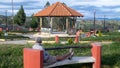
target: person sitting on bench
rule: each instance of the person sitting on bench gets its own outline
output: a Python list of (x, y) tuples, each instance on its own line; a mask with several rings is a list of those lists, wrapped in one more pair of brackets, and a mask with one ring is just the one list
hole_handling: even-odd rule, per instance
[(42, 43), (42, 39), (39, 37), (38, 37), (34, 40), (36, 40), (36, 42), (33, 46), (32, 48), (35, 49), (43, 50), (44, 54), (44, 65), (48, 65), (56, 63), (58, 61), (64, 60), (65, 59), (69, 59), (73, 56), (74, 52), (72, 48), (69, 49), (69, 53), (65, 54), (66, 55), (61, 55), (53, 56), (51, 55), (46, 51), (45, 50), (41, 43)]

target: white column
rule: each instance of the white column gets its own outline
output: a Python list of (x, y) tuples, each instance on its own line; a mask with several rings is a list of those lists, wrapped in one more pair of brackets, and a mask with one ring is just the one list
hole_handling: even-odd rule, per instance
[(77, 17), (75, 17), (74, 22), (74, 27), (76, 30), (77, 26), (77, 21), (76, 23)]
[(53, 20), (51, 16), (50, 18), (50, 26), (51, 28), (50, 33), (52, 33), (52, 29), (54, 28), (52, 28)]
[(41, 34), (42, 22), (42, 17), (40, 17), (40, 32)]
[(66, 30), (68, 34), (68, 26), (69, 28), (68, 23), (68, 18), (66, 18)]

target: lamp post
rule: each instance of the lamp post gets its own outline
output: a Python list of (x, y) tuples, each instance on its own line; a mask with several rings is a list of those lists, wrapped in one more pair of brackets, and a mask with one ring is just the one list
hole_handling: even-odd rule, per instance
[(13, 0), (12, 1), (12, 25), (13, 23), (12, 27), (13, 25), (13, 31), (14, 29), (14, 11)]
[(95, 18), (96, 12), (95, 8), (94, 10), (94, 25), (93, 23), (94, 31), (94, 36), (95, 34), (95, 30), (96, 30), (95, 26), (95, 22), (96, 16)]
[(5, 11), (6, 17), (6, 33), (8, 29), (7, 24), (7, 10)]
[(5, 40), (7, 40), (7, 35), (8, 37), (7, 30), (8, 30), (7, 25), (7, 10), (5, 10), (6, 19), (6, 23), (4, 36), (5, 36)]
[(105, 31), (105, 14), (104, 16), (104, 33)]

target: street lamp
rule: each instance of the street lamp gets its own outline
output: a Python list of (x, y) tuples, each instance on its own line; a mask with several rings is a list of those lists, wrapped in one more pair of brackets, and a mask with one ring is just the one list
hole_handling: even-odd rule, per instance
[(6, 17), (6, 33), (8, 29), (7, 26), (7, 10), (5, 11)]
[(94, 36), (95, 34), (95, 29), (96, 31), (95, 24), (95, 20), (96, 16), (95, 18), (96, 12), (95, 8), (94, 10), (94, 25), (93, 23), (94, 29)]
[(12, 17), (13, 29), (14, 31), (14, 11), (13, 0), (12, 1)]
[(7, 40), (8, 33), (7, 32), (8, 28), (7, 27), (7, 10), (5, 11), (6, 19), (6, 23), (4, 36), (5, 36), (5, 40)]
[(105, 14), (104, 16), (104, 33), (105, 31)]

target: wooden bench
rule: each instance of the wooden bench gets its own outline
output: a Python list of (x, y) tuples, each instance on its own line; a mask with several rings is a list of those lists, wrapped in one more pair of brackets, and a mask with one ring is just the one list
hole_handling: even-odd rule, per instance
[(72, 59), (70, 60), (68, 59), (61, 61), (58, 62), (48, 66), (44, 66), (44, 68), (49, 68), (58, 66), (67, 65), (81, 63), (94, 63), (95, 61), (95, 60), (93, 57), (89, 56), (85, 56), (83, 57), (72, 57)]
[(66, 59), (67, 60), (60, 61), (48, 66), (44, 66), (43, 63), (43, 51), (37, 50), (38, 49), (24, 48), (23, 51), (23, 60), (24, 68), (47, 68), (59, 66), (71, 64), (82, 63), (92, 63), (93, 65), (92, 64), (93, 68), (101, 68), (101, 45), (98, 43), (92, 43), (91, 46), (92, 44), (91, 53), (92, 51), (92, 56), (88, 56), (78, 57), (74, 57), (70, 60)]

